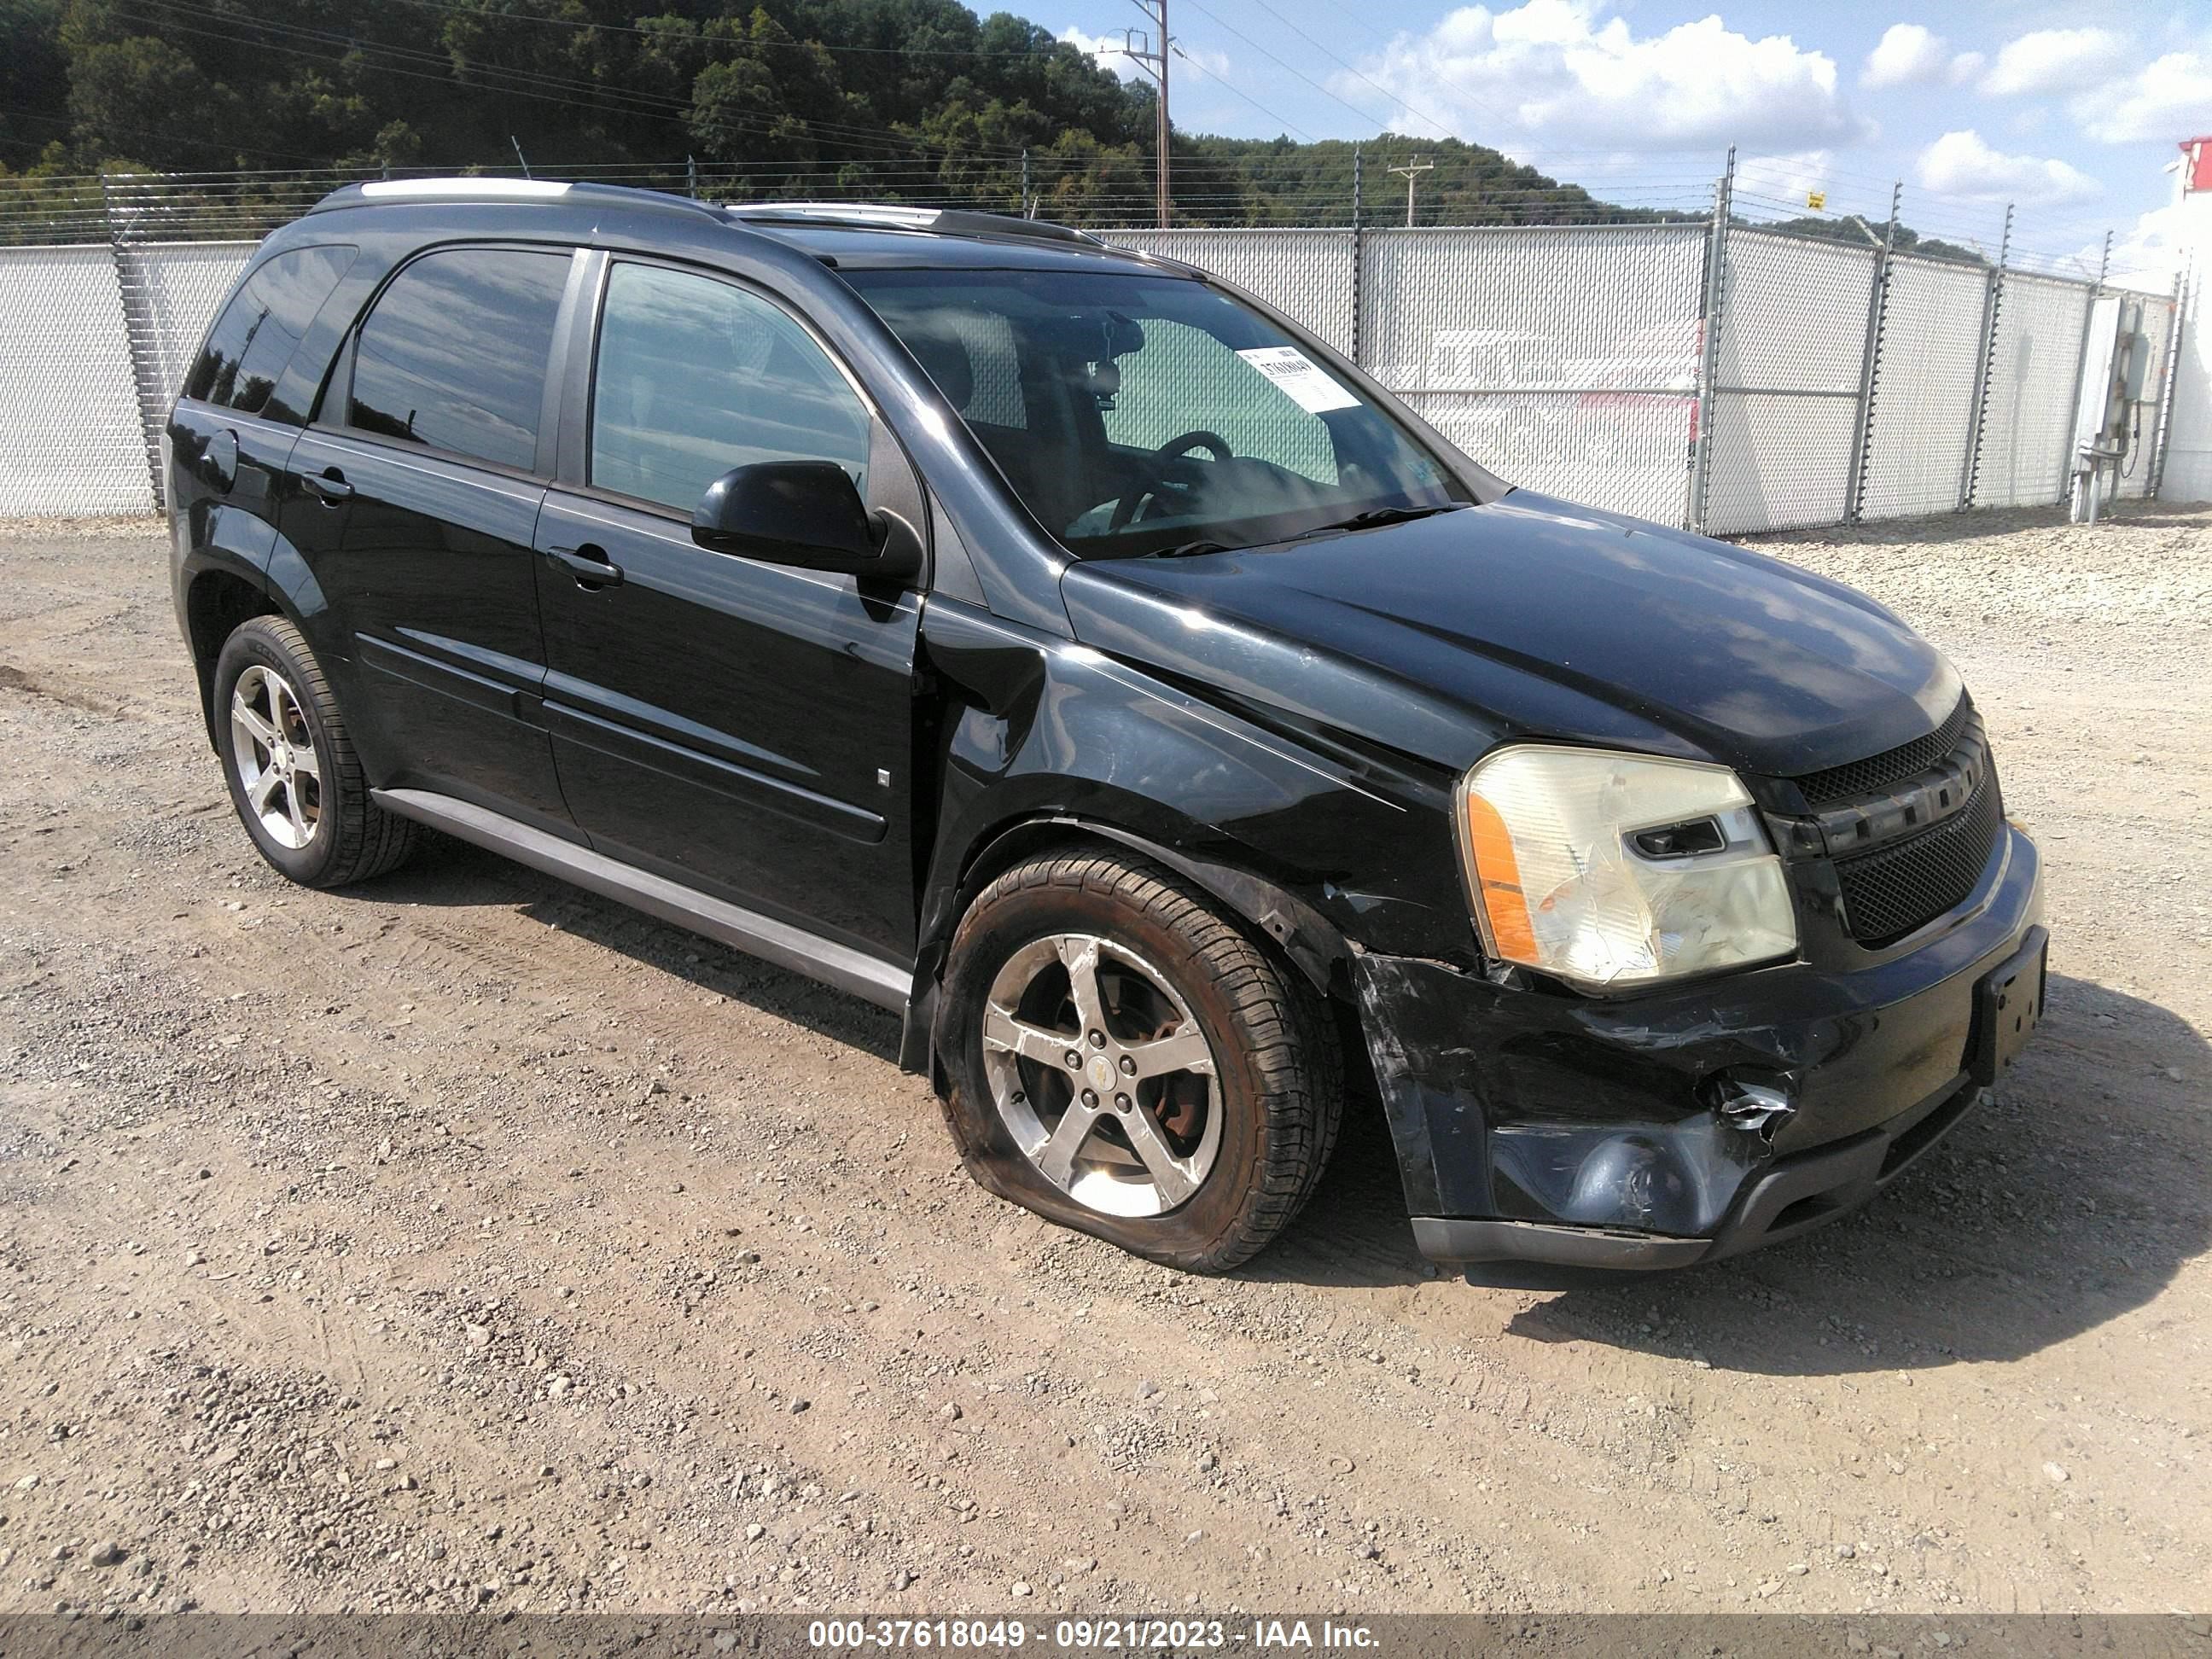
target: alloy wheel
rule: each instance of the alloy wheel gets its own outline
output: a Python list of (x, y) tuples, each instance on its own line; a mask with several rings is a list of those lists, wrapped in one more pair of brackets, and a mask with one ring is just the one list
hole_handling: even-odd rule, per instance
[(1212, 1173), (1221, 1143), (1221, 1091), (1212, 1049), (1188, 1002), (1164, 973), (1127, 946), (1096, 934), (1067, 933), (1040, 938), (1012, 954), (994, 979), (984, 1011), (983, 1060), (996, 1109), (1018, 1148), (1045, 1178), (1084, 1206), (1110, 1216), (1140, 1217), (1165, 1213), (1193, 1197)]
[(233, 767), (248, 809), (266, 835), (279, 845), (295, 851), (307, 847), (321, 821), (324, 803), (319, 761), (298, 693), (277, 672), (256, 662), (241, 672), (234, 685), (229, 708)]

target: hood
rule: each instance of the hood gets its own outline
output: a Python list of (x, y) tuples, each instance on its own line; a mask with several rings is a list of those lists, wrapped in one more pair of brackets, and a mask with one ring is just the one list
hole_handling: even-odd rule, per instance
[(1961, 688), (1947, 660), (1893, 614), (1852, 590), (1756, 553), (1694, 535), (1517, 490), (1494, 503), (1364, 532), (1178, 559), (1091, 560), (1068, 567), (1061, 591), (1079, 641), (1456, 769), (1506, 738), (1551, 738), (1713, 760), (1768, 776), (1798, 775), (1865, 757), (1923, 735), (1950, 713)]

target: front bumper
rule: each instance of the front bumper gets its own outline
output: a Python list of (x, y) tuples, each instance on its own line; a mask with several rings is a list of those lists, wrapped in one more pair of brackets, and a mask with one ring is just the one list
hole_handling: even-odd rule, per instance
[[(1624, 1000), (1579, 998), (1492, 981), (1441, 963), (1365, 953), (1354, 958), (1370, 1055), (1399, 1154), (1417, 1241), (1425, 1255), (1447, 1264), (1535, 1263), (1589, 1268), (1651, 1269), (1688, 1266), (1797, 1235), (1868, 1200), (1965, 1115), (1993, 1079), (1995, 1044), (1977, 988), (2041, 939), (2040, 862), (2033, 842), (2010, 824), (1973, 899), (1913, 945), (1844, 971), (1802, 962)], [(1790, 1112), (1755, 1126), (1718, 1109), (1746, 1085), (1787, 1097)]]

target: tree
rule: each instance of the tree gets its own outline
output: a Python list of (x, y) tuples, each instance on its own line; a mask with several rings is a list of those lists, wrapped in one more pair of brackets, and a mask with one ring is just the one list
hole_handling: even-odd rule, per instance
[[(0, 163), (91, 173), (128, 155), (158, 171), (302, 166), (362, 168), (511, 167), (517, 143), (540, 173), (621, 166), (677, 184), (686, 156), (743, 171), (708, 180), (716, 191), (784, 196), (832, 191), (938, 204), (1019, 208), (1024, 152), (1044, 211), (1085, 224), (1150, 222), (1153, 137), (1152, 88), (1125, 82), (1032, 21), (1005, 11), (980, 16), (955, 0), (653, 0), (654, 12), (623, 0), (0, 0)], [(1177, 217), (1192, 223), (1345, 223), (1349, 219), (1354, 146), (1175, 133)], [(1617, 211), (1476, 144), (1416, 142), (1386, 134), (1366, 148), (1376, 172), (1395, 154), (1419, 151), (1437, 163), (1423, 184), (1423, 216), (1457, 222), (1504, 222)]]

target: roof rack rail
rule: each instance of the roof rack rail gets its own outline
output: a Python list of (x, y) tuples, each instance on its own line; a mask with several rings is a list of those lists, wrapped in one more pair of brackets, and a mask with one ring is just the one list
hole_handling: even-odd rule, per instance
[(725, 204), (722, 211), (744, 222), (825, 224), (933, 232), (965, 236), (1011, 238), (1071, 243), (1103, 249), (1112, 246), (1085, 231), (1054, 222), (973, 210), (943, 210), (892, 204), (827, 201), (793, 201)]
[(475, 201), (478, 202), (599, 204), (687, 211), (720, 217), (715, 206), (669, 192), (621, 185), (553, 179), (465, 176), (430, 176), (376, 180), (344, 185), (321, 198), (310, 211), (390, 202)]

